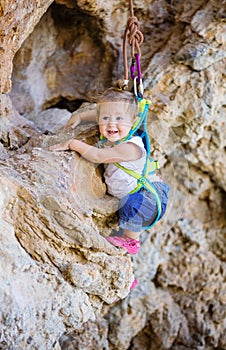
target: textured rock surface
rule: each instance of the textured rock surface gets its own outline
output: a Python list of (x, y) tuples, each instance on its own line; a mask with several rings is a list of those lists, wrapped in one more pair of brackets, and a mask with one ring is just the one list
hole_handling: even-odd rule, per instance
[(1, 24), (0, 25), (0, 48), (1, 52), (0, 59), (1, 74), (0, 83), (0, 89), (1, 93), (6, 93), (9, 91), (11, 84), (11, 77), (13, 65), (13, 59), (15, 54), (20, 47), (23, 42), (33, 30), (35, 26), (39, 21), (41, 17), (46, 11), (52, 2), (52, 0), (48, 0), (34, 1), (26, 0), (22, 2), (18, 2), (13, 0), (6, 0), (1, 2), (0, 7)]
[[(225, 273), (226, 253), (225, 246), (226, 230), (225, 199), (226, 183), (225, 176), (226, 124), (225, 102), (226, 30), (225, 19), (226, 9), (224, 0), (180, 2), (134, 0), (135, 13), (139, 19), (145, 40), (142, 46), (142, 64), (146, 96), (153, 101), (148, 124), (153, 146), (153, 156), (159, 159), (162, 166), (161, 175), (171, 184), (170, 203), (165, 219), (142, 237), (142, 247), (138, 255), (132, 258), (112, 246), (103, 238), (117, 227), (117, 200), (107, 195), (101, 166), (90, 164), (71, 152), (49, 152), (49, 145), (74, 136), (93, 144), (99, 135), (94, 125), (84, 125), (72, 130), (62, 127), (72, 112), (85, 101), (91, 102), (93, 96), (123, 75), (122, 56), (122, 37), (128, 16), (128, 2), (71, 0), (18, 2), (6, 0), (0, 7), (0, 185), (0, 233), (1, 237), (0, 310), (0, 349), (107, 349), (121, 349), (222, 350), (226, 348), (226, 278)], [(128, 292), (135, 274), (140, 283), (133, 293)], [(89, 103), (81, 108), (94, 108)]]

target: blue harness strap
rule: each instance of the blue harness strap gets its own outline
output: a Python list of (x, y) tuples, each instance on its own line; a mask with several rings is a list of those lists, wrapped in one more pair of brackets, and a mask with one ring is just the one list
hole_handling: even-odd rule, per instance
[(152, 160), (150, 157), (151, 150), (149, 137), (147, 131), (147, 122), (148, 110), (150, 101), (138, 97), (138, 106), (139, 110), (138, 115), (138, 119), (131, 129), (129, 133), (125, 138), (121, 139), (119, 143), (129, 140), (133, 136), (137, 135), (141, 137), (147, 152), (145, 164), (143, 169), (142, 174), (140, 174), (132, 170), (128, 169), (124, 167), (118, 163), (113, 163), (118, 167), (130, 175), (137, 179), (137, 184), (136, 188), (129, 193), (131, 194), (136, 192), (143, 188), (147, 189), (148, 191), (152, 193), (156, 201), (157, 207), (157, 215), (152, 223), (148, 226), (142, 227), (147, 230), (151, 228), (160, 218), (162, 211), (161, 205), (161, 201), (158, 193), (153, 185), (148, 178), (149, 175), (155, 173), (155, 171), (159, 169), (159, 165), (157, 161)]

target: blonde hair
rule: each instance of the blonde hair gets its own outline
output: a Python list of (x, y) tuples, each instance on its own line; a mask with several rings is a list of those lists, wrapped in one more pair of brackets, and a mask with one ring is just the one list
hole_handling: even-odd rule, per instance
[(122, 102), (127, 103), (131, 106), (132, 116), (134, 120), (137, 115), (138, 107), (138, 103), (136, 98), (132, 92), (126, 91), (121, 88), (113, 87), (106, 89), (100, 96), (99, 94), (99, 96), (96, 102), (97, 102), (97, 113), (99, 117), (100, 104), (108, 102)]

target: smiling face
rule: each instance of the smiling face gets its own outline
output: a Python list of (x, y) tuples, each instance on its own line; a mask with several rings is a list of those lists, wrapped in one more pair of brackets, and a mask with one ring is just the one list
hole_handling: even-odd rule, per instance
[(99, 105), (99, 116), (98, 121), (100, 133), (110, 142), (114, 143), (125, 137), (129, 132), (134, 122), (134, 109), (129, 103), (123, 102), (104, 102)]

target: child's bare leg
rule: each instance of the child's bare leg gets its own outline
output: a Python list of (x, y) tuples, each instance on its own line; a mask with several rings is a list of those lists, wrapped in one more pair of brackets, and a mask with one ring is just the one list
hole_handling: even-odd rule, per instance
[(136, 232), (125, 229), (124, 228), (124, 233), (127, 237), (137, 240), (139, 240), (140, 234), (140, 232)]

